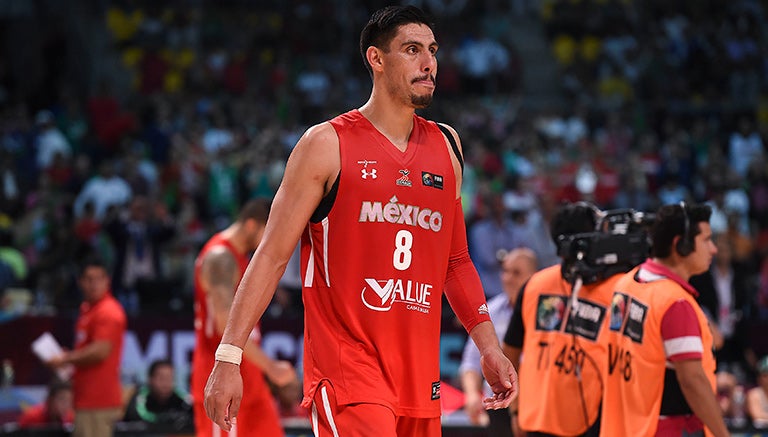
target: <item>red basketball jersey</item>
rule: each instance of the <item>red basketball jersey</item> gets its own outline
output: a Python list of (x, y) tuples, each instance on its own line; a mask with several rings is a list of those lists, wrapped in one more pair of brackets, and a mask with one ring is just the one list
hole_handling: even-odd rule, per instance
[(319, 208), (303, 235), (301, 251), (305, 324), (304, 405), (308, 406), (320, 381), (327, 380), (333, 385), (339, 404), (376, 403), (390, 406), (397, 416), (436, 417), (440, 415), (439, 342), (442, 294), (446, 276), (456, 204), (456, 181), (450, 153), (443, 135), (435, 123), (416, 116), (406, 152), (401, 152), (358, 111), (354, 110), (330, 120), (339, 137), (341, 164), (336, 196), (327, 214), (322, 214)]
[[(196, 436), (202, 437), (215, 435), (228, 436), (207, 418), (203, 405), (204, 389), (215, 360), (215, 351), (221, 341), (221, 336), (215, 331), (214, 316), (207, 307), (206, 296), (200, 284), (200, 272), (203, 258), (214, 248), (222, 246), (228, 249), (237, 261), (241, 278), (249, 262), (247, 255), (237, 251), (233, 245), (218, 232), (207, 242), (196, 259), (194, 277), (195, 293), (194, 300), (195, 318), (194, 322), (196, 343), (193, 355), (191, 382), (196, 431)], [(272, 396), (261, 369), (250, 361), (244, 359), (239, 367), (243, 381), (243, 397), (238, 418), (238, 431), (229, 433), (230, 437), (235, 436), (271, 437), (284, 435), (281, 428), (277, 411)], [(254, 327), (249, 340), (258, 342), (260, 336), (258, 327)]]

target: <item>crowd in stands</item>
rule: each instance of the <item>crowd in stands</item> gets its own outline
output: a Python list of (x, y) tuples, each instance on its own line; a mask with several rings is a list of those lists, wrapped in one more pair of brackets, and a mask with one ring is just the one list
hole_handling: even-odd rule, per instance
[[(112, 263), (115, 292), (130, 314), (142, 308), (191, 308), (192, 263), (201, 243), (229, 220), (245, 198), (274, 195), (288, 154), (305, 127), (362, 104), (370, 85), (357, 50), (358, 30), (368, 13), (386, 1), (351, 2), (318, 0), (230, 2), (215, 7), (206, 1), (172, 2), (113, 0), (104, 2), (99, 17), (110, 35), (112, 51), (129, 81), (104, 76), (86, 91), (58, 83), (33, 99), (14, 90), (19, 79), (0, 67), (0, 286), (30, 291), (34, 311), (74, 312), (80, 300), (74, 282), (75, 263), (85, 252), (96, 251)], [(766, 8), (759, 1), (558, 0), (528, 1), (421, 1), (438, 19), (440, 73), (435, 104), (423, 115), (453, 125), (462, 136), (466, 163), (463, 198), (473, 256), (497, 260), (500, 247), (489, 247), (487, 236), (506, 232), (507, 246), (528, 246), (535, 251), (541, 267), (557, 262), (547, 234), (547, 221), (560, 201), (589, 199), (602, 208), (633, 208), (644, 211), (682, 200), (709, 203), (713, 208), (712, 229), (731, 257), (729, 266), (743, 285), (735, 299), (718, 296), (711, 307), (720, 329), (740, 345), (732, 357), (739, 383), (756, 385), (757, 361), (768, 349), (760, 338), (749, 338), (750, 326), (768, 321), (768, 45)], [(522, 73), (525, 65), (503, 20), (520, 12), (521, 3), (542, 26), (557, 64), (565, 105), (541, 110), (520, 109), (512, 97), (523, 93)], [(501, 291), (497, 284), (487, 290), (489, 296)]]

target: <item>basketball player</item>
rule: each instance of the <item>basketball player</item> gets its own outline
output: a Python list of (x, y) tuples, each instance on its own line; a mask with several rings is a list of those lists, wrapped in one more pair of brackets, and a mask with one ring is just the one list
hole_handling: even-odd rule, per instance
[(298, 142), (287, 164), (285, 175), (275, 199), (264, 237), (238, 288), (206, 390), (206, 411), (212, 420), (228, 431), (238, 415), (243, 391), (239, 368), (241, 349), (254, 322), (263, 314), (298, 239), (302, 241), (303, 300), (305, 305), (304, 406), (310, 408), (314, 436), (440, 436), (441, 428), (439, 352), (441, 296), (444, 289), (453, 309), (480, 350), (483, 374), (495, 395), (484, 399), (486, 408), (506, 408), (516, 394), (516, 371), (501, 351), (478, 277), (468, 253), (460, 195), (463, 155), (454, 129), (417, 117), (415, 110), (429, 106), (435, 86), (438, 47), (432, 26), (421, 10), (412, 6), (390, 6), (375, 12), (361, 33), (360, 50), (374, 83), (370, 99), (362, 106), (309, 129)]
[[(226, 435), (206, 416), (203, 401), (204, 390), (207, 379), (214, 364), (215, 351), (220, 341), (237, 285), (248, 264), (248, 255), (258, 246), (264, 232), (270, 205), (267, 199), (255, 199), (248, 202), (241, 208), (237, 220), (226, 229), (214, 235), (205, 245), (198, 256), (195, 265), (195, 343), (191, 380), (196, 436), (218, 436)], [(231, 428), (229, 436), (280, 437), (284, 435), (273, 396), (266, 381), (265, 376), (278, 386), (285, 386), (296, 381), (296, 373), (289, 362), (270, 360), (258, 346), (260, 334), (257, 326), (252, 326), (245, 344), (245, 358), (240, 367), (245, 391), (242, 401), (239, 426)]]

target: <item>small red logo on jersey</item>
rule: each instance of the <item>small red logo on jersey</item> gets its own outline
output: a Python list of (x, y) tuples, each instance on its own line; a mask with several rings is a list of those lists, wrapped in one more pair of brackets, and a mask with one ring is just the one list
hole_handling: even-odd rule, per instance
[(410, 174), (410, 170), (406, 169), (402, 169), (398, 171), (403, 175), (401, 177), (396, 180), (396, 184), (400, 186), (404, 186), (411, 187), (412, 183), (408, 176)]

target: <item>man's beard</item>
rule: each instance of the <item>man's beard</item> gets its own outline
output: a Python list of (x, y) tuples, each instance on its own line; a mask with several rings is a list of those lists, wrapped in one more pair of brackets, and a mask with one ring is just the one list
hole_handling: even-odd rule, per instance
[(422, 109), (428, 107), (431, 103), (433, 99), (433, 94), (420, 95), (416, 95), (412, 94), (411, 97), (411, 102), (415, 108)]

